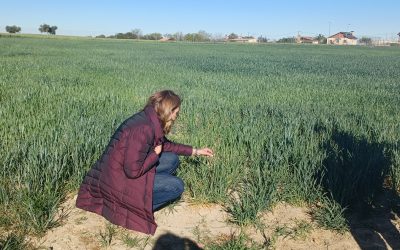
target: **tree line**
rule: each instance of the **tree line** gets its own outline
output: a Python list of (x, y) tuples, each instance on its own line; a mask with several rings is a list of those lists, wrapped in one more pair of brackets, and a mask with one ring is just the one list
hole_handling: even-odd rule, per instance
[(173, 34), (166, 34), (162, 35), (162, 34), (157, 32), (148, 34), (143, 34), (140, 29), (135, 29), (131, 31), (124, 33), (118, 33), (114, 35), (107, 36), (101, 35), (96, 36), (96, 38), (107, 38), (126, 39), (130, 39), (153, 40), (159, 40), (163, 38), (170, 41), (186, 41), (201, 42), (205, 42), (214, 40), (211, 34), (201, 30), (196, 33), (190, 33), (184, 34), (181, 32), (177, 32)]
[[(217, 41), (234, 40), (241, 37), (235, 33), (231, 33), (227, 36), (217, 35), (214, 36), (201, 29), (198, 33), (190, 33), (184, 34), (181, 32), (177, 32), (173, 34), (162, 34), (157, 32), (143, 35), (141, 29), (135, 29), (131, 31), (124, 33), (118, 33), (109, 36), (101, 35), (96, 36), (96, 38), (103, 38), (126, 39), (156, 40), (159, 40), (163, 38), (170, 41), (180, 41), (203, 42)], [(46, 33), (56, 35), (57, 26), (51, 26), (47, 24), (41, 24), (38, 30), (42, 33)], [(17, 33), (21, 32), (21, 27), (14, 25), (10, 26), (5, 27), (7, 33)], [(296, 43), (296, 37), (284, 37), (277, 40), (277, 43)], [(313, 38), (321, 44), (326, 44), (327, 38), (321, 34)], [(372, 43), (372, 39), (368, 37), (362, 37), (359, 41), (360, 44), (371, 45)], [(266, 43), (270, 40), (265, 37), (261, 36), (257, 37), (257, 42), (262, 43)], [(254, 37), (245, 36), (244, 38), (252, 38)], [(399, 35), (399, 41), (400, 39), (400, 32)]]
[[(101, 35), (96, 36), (96, 38), (130, 39), (151, 40), (159, 40), (163, 38), (170, 41), (180, 41), (203, 42), (218, 41), (233, 40), (237, 39), (241, 36), (235, 33), (230, 33), (227, 37), (219, 35), (215, 36), (212, 35), (203, 30), (201, 30), (196, 33), (190, 33), (184, 34), (181, 32), (177, 32), (173, 34), (162, 34), (157, 32), (148, 34), (142, 34), (142, 31), (139, 29), (135, 29), (131, 31), (124, 33), (118, 33), (109, 36)], [(40, 33), (56, 34), (57, 26), (51, 26), (47, 24), (42, 24), (39, 28)], [(12, 26), (6, 26), (6, 31), (9, 33), (17, 33), (21, 32), (21, 27), (14, 25)], [(295, 37), (288, 37), (286, 38), (282, 38), (277, 41), (279, 43), (295, 43), (296, 41)], [(270, 40), (260, 35), (257, 39), (258, 42), (267, 42)], [(321, 40), (325, 40), (326, 44), (326, 38), (320, 35), (315, 39)], [(254, 38), (253, 37), (246, 37), (241, 38)]]
[[(154, 33), (146, 34), (142, 34), (141, 29), (135, 29), (131, 31), (124, 33), (117, 33), (114, 35), (106, 36), (103, 34), (96, 36), (96, 38), (104, 38), (125, 39), (129, 39), (152, 40), (159, 40), (163, 38), (168, 41), (178, 41), (201, 42), (222, 42), (222, 41), (238, 39), (240, 36), (234, 33), (229, 34), (228, 36), (224, 36), (219, 34), (213, 35), (203, 30), (193, 33), (189, 33), (185, 34), (181, 32), (177, 32), (172, 34), (166, 33), (168, 34)], [(257, 38), (257, 42), (266, 42), (270, 41), (266, 38), (261, 36)], [(241, 38), (245, 39), (249, 39), (254, 37), (246, 36)]]

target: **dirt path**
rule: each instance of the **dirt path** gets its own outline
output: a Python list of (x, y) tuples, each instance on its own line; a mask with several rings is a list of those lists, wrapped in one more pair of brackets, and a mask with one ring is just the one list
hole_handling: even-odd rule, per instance
[[(50, 231), (36, 244), (44, 249), (126, 249), (197, 249), (213, 242), (219, 242), (230, 239), (234, 235), (239, 235), (241, 228), (228, 222), (229, 216), (219, 205), (191, 205), (186, 202), (180, 202), (155, 213), (158, 228), (155, 235), (151, 236), (131, 231), (112, 225), (98, 215), (75, 208), (76, 195), (64, 204), (65, 211), (69, 213), (60, 226)], [(360, 249), (359, 243), (363, 247), (394, 249), (400, 246), (400, 238), (395, 238), (400, 231), (400, 219), (395, 216), (393, 218), (377, 224), (378, 230), (362, 226), (343, 235), (321, 229), (312, 221), (306, 209), (280, 204), (274, 210), (263, 215), (262, 221), (265, 226), (263, 233), (253, 228), (246, 228), (241, 231), (261, 247), (269, 244), (269, 248), (286, 249)], [(392, 238), (376, 232), (380, 232), (392, 232)]]

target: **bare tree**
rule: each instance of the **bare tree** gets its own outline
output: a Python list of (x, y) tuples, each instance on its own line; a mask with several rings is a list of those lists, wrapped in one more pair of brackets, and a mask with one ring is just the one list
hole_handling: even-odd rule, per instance
[(135, 28), (137, 29), (132, 30), (133, 35), (137, 38), (135, 39), (140, 39), (142, 37), (142, 33), (141, 29)]
[(181, 32), (175, 32), (177, 33), (173, 34), (173, 38), (175, 38), (175, 40), (179, 41), (183, 41), (184, 39), (184, 34)]

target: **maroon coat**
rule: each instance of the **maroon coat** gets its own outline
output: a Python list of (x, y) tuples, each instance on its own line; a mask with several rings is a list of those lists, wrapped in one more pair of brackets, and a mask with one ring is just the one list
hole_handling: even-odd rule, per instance
[(101, 215), (114, 224), (122, 226), (126, 228), (138, 231), (148, 234), (154, 234), (157, 226), (154, 219), (152, 208), (152, 195), (155, 172), (155, 167), (158, 161), (158, 156), (154, 151), (154, 147), (163, 143), (163, 151), (169, 151), (174, 152), (180, 155), (191, 155), (192, 151), (192, 147), (180, 144), (176, 144), (167, 140), (164, 136), (160, 121), (153, 107), (148, 105), (144, 110), (132, 116), (122, 123), (112, 137), (102, 156), (85, 176), (79, 190), (76, 202), (76, 207)]

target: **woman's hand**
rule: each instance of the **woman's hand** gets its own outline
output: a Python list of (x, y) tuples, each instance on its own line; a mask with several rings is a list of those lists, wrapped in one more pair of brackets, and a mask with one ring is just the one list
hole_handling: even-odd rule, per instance
[(162, 151), (162, 145), (159, 145), (155, 147), (154, 150), (157, 155), (159, 155)]
[(203, 148), (201, 149), (193, 149), (193, 155), (196, 156), (204, 156), (213, 157), (214, 154), (212, 150), (208, 148)]

